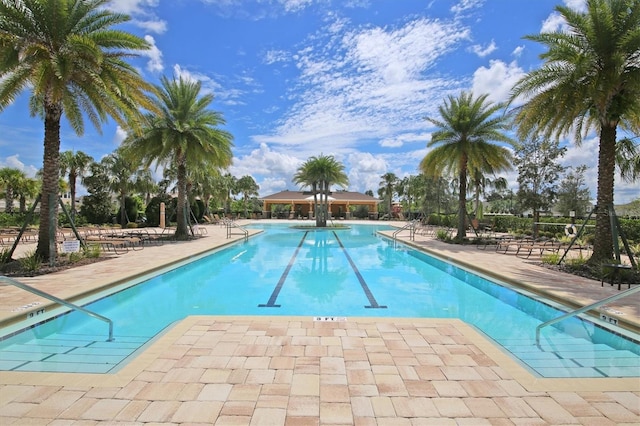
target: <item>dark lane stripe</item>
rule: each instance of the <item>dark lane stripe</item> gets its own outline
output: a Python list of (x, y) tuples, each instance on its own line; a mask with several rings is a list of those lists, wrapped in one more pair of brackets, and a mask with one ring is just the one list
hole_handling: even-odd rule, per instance
[(368, 300), (369, 300), (370, 306), (365, 306), (365, 308), (387, 308), (387, 305), (378, 305), (377, 301), (370, 290), (367, 284), (350, 256), (335, 231), (332, 231), (335, 237), (343, 251), (347, 259), (355, 273)]
[(282, 287), (287, 277), (289, 272), (292, 267), (297, 256), (303, 243), (309, 231), (305, 231), (305, 232), (290, 261), (282, 275), (274, 290), (271, 295), (267, 304), (259, 304), (258, 307), (279, 307), (282, 305), (276, 305), (275, 303)]

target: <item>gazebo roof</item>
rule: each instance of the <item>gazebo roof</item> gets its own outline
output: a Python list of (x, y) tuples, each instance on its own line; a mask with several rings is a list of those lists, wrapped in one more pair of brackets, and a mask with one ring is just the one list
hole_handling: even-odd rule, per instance
[[(290, 191), (286, 190), (260, 198), (262, 201), (290, 203), (291, 202), (308, 202), (313, 200), (313, 192), (309, 191)], [(381, 200), (359, 192), (345, 191), (333, 191), (329, 193), (329, 200), (333, 202), (373, 203), (379, 203)]]

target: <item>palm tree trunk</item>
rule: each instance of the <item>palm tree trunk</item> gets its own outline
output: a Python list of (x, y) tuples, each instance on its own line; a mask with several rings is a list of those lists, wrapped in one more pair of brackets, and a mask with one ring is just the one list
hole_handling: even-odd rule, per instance
[(121, 206), (120, 218), (121, 228), (125, 230), (128, 220), (127, 221), (126, 202), (126, 194), (123, 190), (121, 193), (121, 198), (120, 202)]
[(186, 173), (186, 167), (183, 161), (179, 161), (177, 169), (178, 192), (177, 205), (177, 226), (175, 234), (176, 239), (186, 239), (188, 236), (186, 209), (186, 200), (187, 192), (186, 188), (187, 184)]
[(76, 183), (77, 175), (72, 173), (70, 173), (69, 178), (70, 189), (71, 201), (71, 212), (70, 214), (73, 221), (75, 222), (76, 210), (76, 205), (75, 201), (76, 193)]
[(456, 240), (462, 241), (466, 236), (466, 218), (467, 214), (466, 207), (467, 179), (467, 160), (465, 155), (461, 161), (459, 176), (459, 191), (458, 198), (459, 196), (458, 215), (458, 228), (456, 238)]
[(45, 99), (44, 147), (43, 162), (42, 195), (40, 209), (40, 219), (38, 235), (38, 242), (36, 250), (36, 255), (43, 259), (48, 259), (52, 256), (55, 256), (55, 252), (51, 253), (50, 245), (55, 251), (55, 244), (51, 244), (50, 231), (50, 227), (57, 229), (57, 215), (52, 215), (53, 223), (50, 223), (49, 216), (49, 208), (57, 210), (57, 204), (50, 205), (49, 201), (50, 195), (53, 195), (52, 199), (57, 199), (59, 188), (59, 175), (60, 121), (62, 113), (62, 106), (58, 104), (52, 104)]
[(616, 126), (612, 125), (603, 125), (601, 129), (600, 136), (598, 167), (597, 199), (596, 222), (593, 253), (589, 263), (596, 264), (611, 260), (613, 257), (613, 249), (612, 234), (609, 215), (609, 206), (613, 205), (615, 165)]

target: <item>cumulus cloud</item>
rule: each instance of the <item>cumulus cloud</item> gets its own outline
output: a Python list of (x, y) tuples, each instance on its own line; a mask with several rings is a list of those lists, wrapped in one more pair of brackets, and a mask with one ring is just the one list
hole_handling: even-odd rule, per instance
[[(553, 12), (544, 20), (541, 29), (541, 33), (547, 33), (559, 31), (566, 31), (567, 29), (566, 22), (562, 16), (557, 12)], [(585, 12), (587, 9), (586, 0), (564, 0), (565, 6), (570, 8), (579, 12)]]
[(497, 45), (495, 43), (493, 39), (490, 44), (488, 46), (484, 47), (478, 44), (470, 47), (469, 50), (474, 53), (478, 56), (480, 57), (484, 57), (488, 55), (497, 49)]
[(478, 68), (474, 73), (472, 91), (476, 94), (488, 94), (488, 100), (495, 102), (503, 102), (508, 99), (511, 89), (517, 81), (525, 75), (525, 72), (519, 67), (515, 61), (508, 64), (499, 60), (491, 60), (489, 68), (483, 67)]
[(38, 168), (32, 165), (26, 165), (19, 159), (19, 155), (18, 154), (9, 156), (4, 159), (4, 161), (0, 160), (0, 168), (5, 167), (17, 169), (25, 173), (27, 176), (32, 178), (35, 177), (38, 170)]
[(147, 69), (151, 72), (156, 73), (160, 73), (164, 70), (164, 66), (162, 60), (162, 52), (156, 47), (155, 40), (151, 35), (147, 35), (143, 38), (151, 45), (150, 49), (140, 52), (141, 56), (149, 57), (149, 61), (147, 63)]
[(374, 156), (370, 153), (362, 152), (354, 153), (347, 156), (346, 161), (349, 167), (349, 189), (351, 190), (363, 192), (367, 190), (371, 190), (375, 192), (379, 186), (380, 178), (388, 169), (388, 164), (382, 156)]
[(260, 186), (260, 193), (265, 195), (266, 180), (272, 188), (277, 181), (280, 185), (275, 191), (280, 191), (294, 186), (291, 180), (297, 169), (301, 165), (304, 160), (288, 153), (273, 151), (267, 144), (263, 143), (257, 148), (251, 151), (249, 154), (235, 157), (232, 165), (230, 169), (231, 173), (235, 176), (251, 175), (255, 177), (260, 175), (269, 177), (257, 182)]
[(133, 18), (131, 23), (150, 32), (158, 34), (166, 33), (167, 27), (166, 21), (159, 19), (152, 10), (159, 5), (159, 0), (111, 0), (107, 7), (114, 12), (125, 14), (130, 16)]

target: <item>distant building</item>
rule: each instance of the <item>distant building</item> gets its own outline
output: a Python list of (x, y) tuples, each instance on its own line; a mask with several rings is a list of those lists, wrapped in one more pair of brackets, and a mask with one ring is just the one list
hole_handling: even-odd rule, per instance
[[(271, 218), (271, 207), (275, 205), (289, 205), (290, 207), (288, 218), (306, 218), (313, 217), (314, 201), (313, 191), (290, 191), (286, 190), (261, 198), (263, 205), (263, 217)], [(328, 208), (332, 217), (341, 217), (350, 218), (350, 212), (353, 207), (363, 206), (367, 207), (371, 218), (377, 219), (377, 206), (381, 200), (359, 192), (343, 191), (333, 191), (329, 193), (329, 204)]]

